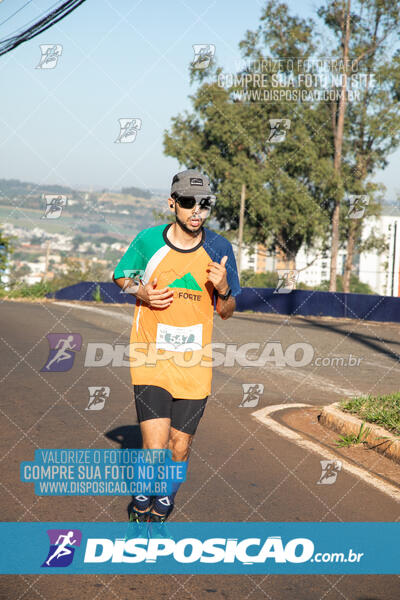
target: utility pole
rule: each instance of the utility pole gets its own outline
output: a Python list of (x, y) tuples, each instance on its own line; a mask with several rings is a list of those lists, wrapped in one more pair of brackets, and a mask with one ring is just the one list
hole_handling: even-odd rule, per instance
[(393, 248), (393, 250), (392, 269), (391, 286), (391, 296), (394, 296), (394, 283), (395, 275), (396, 255), (396, 250), (397, 230), (397, 221), (395, 221), (394, 226)]
[(239, 229), (238, 252), (238, 274), (240, 280), (241, 268), (241, 260), (242, 246), (243, 234), (244, 216), (245, 204), (246, 188), (246, 184), (244, 183), (242, 184), (241, 195), (240, 211), (239, 220)]
[[(342, 55), (343, 65), (341, 91), (337, 112), (337, 121), (335, 112), (332, 113), (332, 118), (334, 138), (334, 169), (339, 183), (341, 180), (341, 174), (342, 152), (347, 95), (348, 60), (351, 25), (351, 0), (343, 0), (340, 24), (342, 35)], [(342, 186), (341, 182), (336, 191), (332, 221), (331, 250), (330, 278), (329, 291), (336, 292), (337, 261), (339, 245), (340, 202), (342, 193)]]

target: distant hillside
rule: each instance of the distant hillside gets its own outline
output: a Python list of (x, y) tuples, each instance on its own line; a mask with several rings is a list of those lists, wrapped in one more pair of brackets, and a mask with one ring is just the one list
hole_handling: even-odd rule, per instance
[[(161, 221), (156, 217), (167, 209), (166, 201), (168, 196), (160, 196), (133, 186), (123, 189), (125, 193), (104, 189), (96, 191), (57, 185), (40, 185), (15, 179), (0, 179), (0, 222), (30, 231), (36, 227), (49, 233), (59, 233), (72, 236), (84, 233), (88, 236), (111, 235), (115, 238), (129, 241), (142, 229), (155, 225)], [(67, 203), (58, 219), (43, 219), (46, 203), (43, 196), (47, 194), (58, 194), (67, 196)], [(168, 219), (162, 217), (161, 222)]]
[[(77, 193), (77, 189), (72, 187), (55, 184), (45, 184), (41, 185), (30, 182), (22, 181), (18, 179), (0, 179), (0, 194), (7, 196), (15, 196), (45, 194), (58, 194), (73, 195)], [(149, 199), (153, 196), (158, 196), (150, 191), (133, 186), (121, 188), (121, 194), (131, 196), (138, 198)], [(106, 188), (96, 192), (102, 194), (111, 193), (115, 193)]]
[(152, 195), (150, 191), (148, 190), (143, 190), (139, 188), (135, 187), (127, 187), (121, 189), (121, 194), (131, 195), (132, 196), (140, 198), (149, 199), (150, 199)]
[[(97, 241), (98, 236), (112, 236), (114, 240), (125, 240), (128, 244), (140, 230), (170, 221), (170, 212), (167, 205), (168, 191), (146, 190), (133, 186), (122, 188), (120, 194), (117, 190), (101, 189), (97, 190), (46, 184), (40, 185), (15, 179), (0, 179), (0, 223), (12, 225), (28, 232), (37, 227), (44, 232), (61, 234), (74, 237), (85, 234), (87, 240)], [(46, 204), (43, 194), (61, 194), (67, 196), (67, 203), (59, 219), (43, 219)], [(218, 224), (211, 218), (206, 225), (212, 229), (218, 229)]]
[(45, 193), (52, 194), (69, 194), (73, 193), (72, 188), (54, 184), (39, 185), (34, 183), (21, 181), (17, 179), (0, 179), (0, 195), (7, 196), (18, 196), (36, 194), (41, 194)]

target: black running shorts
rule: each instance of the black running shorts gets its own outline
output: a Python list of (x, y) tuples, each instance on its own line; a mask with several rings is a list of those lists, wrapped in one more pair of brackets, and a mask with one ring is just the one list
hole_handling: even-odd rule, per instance
[(158, 418), (170, 418), (172, 427), (187, 434), (194, 435), (205, 408), (208, 396), (203, 399), (181, 399), (173, 398), (171, 394), (163, 388), (151, 385), (134, 385), (135, 401), (138, 419), (140, 423), (147, 420)]

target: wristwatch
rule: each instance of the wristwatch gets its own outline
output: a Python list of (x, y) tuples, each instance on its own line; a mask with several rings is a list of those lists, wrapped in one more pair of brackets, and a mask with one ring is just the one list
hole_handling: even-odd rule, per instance
[(227, 300), (230, 296), (232, 291), (231, 288), (228, 288), (227, 294), (223, 295), (218, 292), (217, 293), (217, 297), (218, 297), (223, 300)]

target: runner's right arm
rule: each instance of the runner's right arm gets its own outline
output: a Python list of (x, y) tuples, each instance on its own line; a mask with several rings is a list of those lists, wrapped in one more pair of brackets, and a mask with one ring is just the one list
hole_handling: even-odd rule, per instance
[[(174, 291), (167, 287), (157, 290), (156, 287), (156, 279), (145, 285), (140, 281), (136, 293), (130, 292), (129, 293), (148, 305), (152, 308), (166, 308), (173, 302)], [(113, 281), (123, 290), (127, 278), (122, 277), (117, 279), (113, 277)]]
[(163, 309), (168, 307), (173, 300), (174, 292), (169, 288), (156, 289), (156, 279), (144, 285), (140, 278), (144, 274), (148, 260), (147, 251), (142, 239), (148, 230), (144, 230), (136, 236), (123, 256), (120, 260), (114, 272), (113, 281), (122, 289), (132, 286), (132, 279), (135, 283), (139, 280), (138, 286), (135, 285), (132, 291), (126, 290), (126, 292), (134, 296), (152, 308)]

